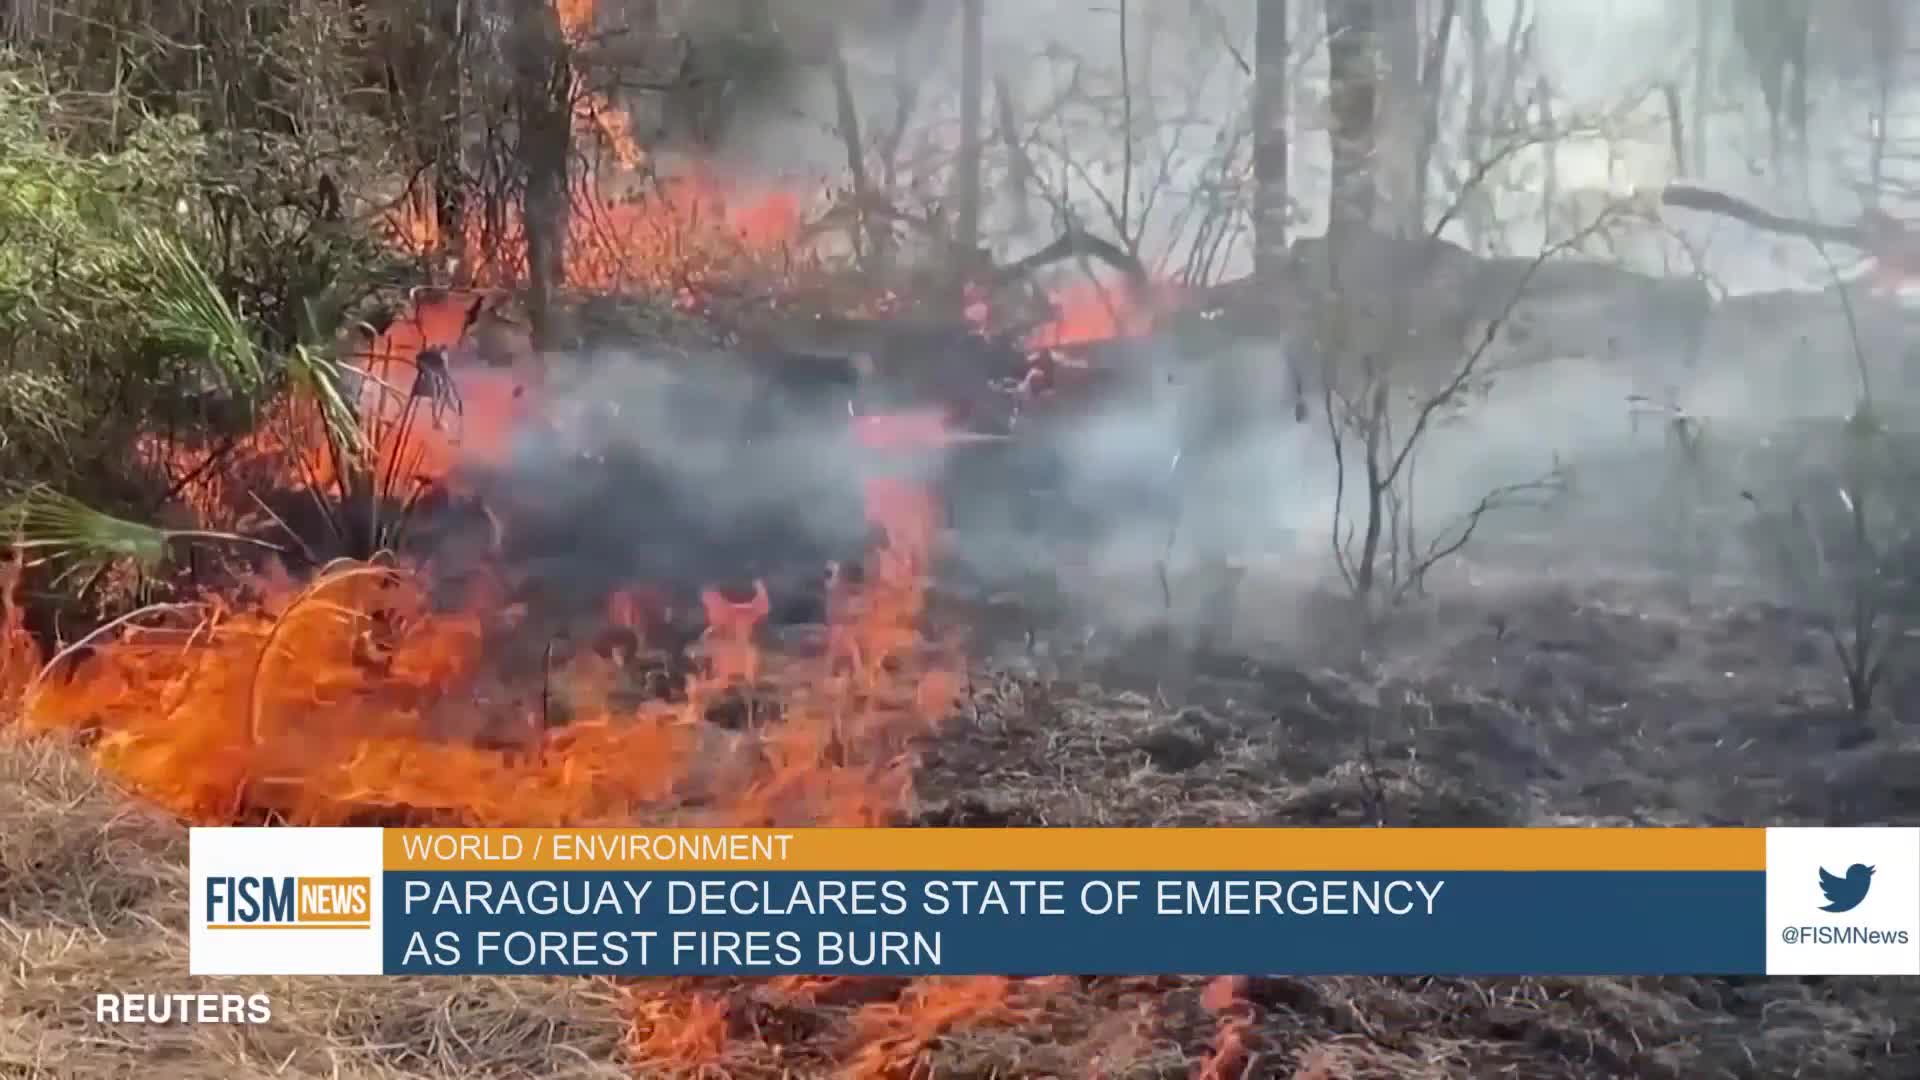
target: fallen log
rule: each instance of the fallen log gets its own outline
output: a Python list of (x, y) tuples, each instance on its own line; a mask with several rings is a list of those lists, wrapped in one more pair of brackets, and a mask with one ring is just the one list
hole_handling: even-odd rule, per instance
[(1797, 236), (1821, 243), (1835, 243), (1871, 251), (1876, 245), (1876, 238), (1867, 234), (1861, 225), (1836, 225), (1777, 214), (1726, 193), (1690, 185), (1674, 184), (1664, 189), (1662, 201), (1665, 205), (1724, 216), (1765, 231)]
[(1832, 243), (1858, 249), (1871, 260), (1871, 283), (1877, 290), (1890, 291), (1901, 289), (1920, 276), (1920, 231), (1877, 207), (1867, 209), (1853, 225), (1838, 225), (1774, 213), (1725, 193), (1687, 185), (1671, 185), (1663, 192), (1663, 204), (1728, 217), (1763, 231), (1804, 238), (1817, 245)]

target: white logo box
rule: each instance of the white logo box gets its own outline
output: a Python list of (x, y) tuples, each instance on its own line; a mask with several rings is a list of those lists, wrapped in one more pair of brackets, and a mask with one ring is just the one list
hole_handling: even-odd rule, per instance
[[(1766, 970), (1769, 975), (1920, 975), (1920, 828), (1767, 828), (1766, 833)], [(1858, 905), (1841, 913), (1822, 910), (1830, 901), (1822, 887), (1821, 871), (1843, 879), (1855, 864), (1873, 868), (1869, 887)], [(1859, 935), (1872, 931), (1884, 936), (1905, 933), (1906, 941), (1854, 942), (1822, 942), (1814, 936), (1838, 932)]]

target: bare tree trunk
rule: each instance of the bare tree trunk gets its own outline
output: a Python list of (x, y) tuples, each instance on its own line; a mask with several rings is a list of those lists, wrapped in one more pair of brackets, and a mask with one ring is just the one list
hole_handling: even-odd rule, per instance
[(556, 297), (564, 283), (565, 249), (569, 215), (568, 166), (572, 148), (570, 59), (558, 16), (545, 0), (516, 0), (510, 52), (513, 66), (518, 158), (524, 184), (523, 222), (528, 256), (529, 313), (534, 346), (542, 350), (558, 344)]
[(1392, 478), (1386, 475), (1385, 456), (1392, 451), (1384, 446), (1390, 398), (1388, 383), (1383, 380), (1374, 384), (1364, 420), (1363, 446), (1367, 496), (1367, 507), (1362, 544), (1355, 571), (1353, 590), (1356, 597), (1364, 603), (1371, 599), (1377, 576), (1377, 567), (1386, 518), (1386, 502), (1392, 488)]
[[(1391, 377), (1396, 352), (1405, 348), (1394, 328), (1401, 327), (1415, 276), (1403, 273), (1392, 246), (1378, 243), (1379, 106), (1382, 71), (1378, 0), (1327, 0), (1332, 167), (1327, 245), (1330, 300), (1328, 339), (1320, 357), (1327, 423), (1335, 443), (1337, 472), (1344, 487), (1347, 465), (1344, 449), (1358, 449), (1367, 490), (1362, 534), (1349, 577), (1353, 597), (1365, 612), (1374, 594), (1393, 478), (1387, 466)], [(1386, 168), (1405, 189), (1394, 196), (1410, 200), (1413, 137), (1399, 156), (1387, 161)], [(1407, 218), (1404, 201), (1395, 204), (1391, 232), (1399, 232)], [(1390, 133), (1412, 135), (1419, 125), (1400, 119), (1389, 126)]]
[(1377, 203), (1376, 176), (1376, 133), (1377, 83), (1379, 64), (1374, 0), (1327, 0), (1332, 160), (1328, 236), (1330, 252), (1339, 253), (1372, 229)]
[(1444, 75), (1457, 13), (1457, 0), (1441, 0), (1432, 37), (1422, 58), (1419, 79), (1419, 111), (1420, 123), (1412, 176), (1411, 225), (1414, 236), (1424, 236), (1428, 230), (1427, 212), (1433, 151), (1438, 142), (1441, 98), (1444, 92)]
[[(1523, 118), (1520, 110), (1521, 82), (1533, 55), (1537, 17), (1531, 14), (1527, 0), (1515, 0), (1498, 60), (1499, 83), (1491, 86), (1482, 128), (1482, 145), (1472, 161), (1482, 164), (1500, 158), (1511, 149), (1511, 145), (1496, 145), (1487, 134), (1491, 132), (1507, 132)], [(1490, 250), (1503, 252), (1505, 245), (1504, 230), (1496, 230), (1494, 193), (1502, 170), (1490, 169), (1463, 196), (1469, 210), (1478, 217), (1472, 224), (1474, 231), (1485, 240)], [(1610, 160), (1609, 177), (1613, 167)]]
[(858, 109), (843, 48), (838, 35), (830, 30), (827, 44), (830, 77), (835, 96), (837, 124), (847, 161), (854, 205), (854, 224), (851, 235), (856, 254), (866, 266), (878, 270), (890, 263), (889, 223), (876, 213), (878, 200), (867, 172), (865, 146), (861, 132)]
[(1869, 205), (1878, 207), (1884, 196), (1885, 164), (1892, 99), (1902, 48), (1902, 15), (1899, 5), (1889, 0), (1875, 0), (1868, 12), (1874, 37), (1874, 68), (1876, 103), (1870, 131), (1870, 184)]
[(1806, 77), (1811, 6), (1806, 0), (1744, 0), (1733, 6), (1733, 29), (1757, 75), (1768, 112), (1770, 153), (1776, 179), (1784, 185), (1788, 181), (1787, 154), (1791, 149), (1800, 172), (1797, 181), (1804, 195), (1810, 175), (1807, 136), (1808, 103)]
[[(1544, 163), (1542, 185), (1542, 213), (1543, 245), (1550, 247), (1558, 242), (1557, 211), (1559, 169), (1557, 123), (1553, 108), (1550, 84), (1544, 75), (1537, 80), (1536, 93), (1539, 103), (1544, 140), (1542, 144)], [(1575, 223), (1576, 229), (1584, 223)]]
[[(1469, 96), (1467, 106), (1465, 159), (1468, 163), (1483, 161), (1487, 148), (1489, 125), (1487, 114), (1490, 89), (1488, 72), (1490, 28), (1484, 0), (1468, 0), (1467, 25), (1469, 48)], [(1489, 222), (1485, 207), (1475, 191), (1464, 195), (1463, 215), (1470, 249), (1479, 254), (1485, 250)]]
[(9, 44), (15, 47), (27, 46), (39, 30), (40, 5), (38, 0), (16, 0), (5, 7), (5, 35)]
[(1386, 3), (1377, 13), (1381, 23), (1378, 34), (1385, 70), (1385, 112), (1379, 117), (1381, 186), (1387, 211), (1385, 223), (1389, 231), (1399, 235), (1416, 233), (1421, 215), (1414, 205), (1420, 122), (1423, 111), (1420, 102), (1420, 58), (1422, 38), (1418, 7), (1412, 0)]
[(1685, 125), (1680, 92), (1677, 83), (1669, 81), (1662, 84), (1661, 93), (1668, 117), (1669, 149), (1673, 176), (1682, 177), (1689, 175)]
[(956, 209), (954, 239), (960, 251), (969, 254), (978, 248), (980, 239), (981, 169), (981, 136), (984, 90), (983, 20), (985, 0), (963, 0), (961, 56), (961, 128), (956, 183)]
[(430, 103), (452, 111), (450, 118), (437, 110), (427, 113), (432, 140), (428, 150), (434, 200), (434, 215), (442, 263), (453, 268), (457, 285), (473, 270), (465, 262), (467, 176), (465, 166), (465, 90), (468, 79), (466, 67), (466, 0), (433, 0), (428, 40), (436, 45), (432, 69), (439, 77), (432, 81)]
[(1258, 0), (1256, 11), (1256, 44), (1254, 97), (1252, 110), (1254, 187), (1253, 206), (1255, 275), (1259, 281), (1269, 284), (1280, 279), (1287, 260), (1287, 234), (1289, 203), (1289, 134), (1287, 90), (1289, 71), (1289, 43), (1287, 29), (1287, 0)]
[(1709, 165), (1709, 122), (1713, 51), (1717, 45), (1717, 0), (1697, 0), (1697, 36), (1693, 77), (1691, 151), (1689, 162), (1694, 176), (1704, 179)]
[(1031, 163), (1023, 147), (1019, 131), (1019, 109), (1010, 81), (1003, 75), (994, 80), (1000, 139), (1008, 158), (1006, 182), (1014, 230), (1024, 233), (1031, 227), (1031, 189), (1033, 182)]

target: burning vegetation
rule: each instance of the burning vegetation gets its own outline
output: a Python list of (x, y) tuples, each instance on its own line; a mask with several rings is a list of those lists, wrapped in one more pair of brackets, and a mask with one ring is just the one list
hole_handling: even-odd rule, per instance
[[(625, 114), (574, 70), (567, 79), (574, 139), (604, 144), (611, 170), (582, 177), (559, 239), (543, 239), (518, 207), (491, 221), (443, 214), (447, 201), (419, 184), (380, 223), (396, 255), (443, 269), (457, 287), (416, 289), (400, 305), (288, 346), (277, 385), (248, 405), (253, 415), (224, 435), (150, 429), (132, 439), (133, 460), (164, 483), (175, 529), (117, 520), (39, 488), (18, 503), (0, 629), (11, 737), (65, 735), (129, 793), (193, 824), (556, 826), (605, 824), (874, 826), (900, 823), (911, 808), (915, 743), (956, 711), (967, 659), (926, 625), (943, 509), (931, 481), (886, 460), (938, 451), (965, 435), (941, 405), (840, 417), (853, 443), (884, 466), (860, 484), (870, 544), (820, 567), (818, 631), (771, 648), (772, 591), (759, 579), (742, 595), (715, 582), (641, 581), (610, 588), (579, 611), (531, 610), (514, 575), (514, 508), (493, 502), (486, 480), (553, 416), (543, 391), (549, 360), (506, 311), (537, 247), (565, 250), (555, 310), (589, 294), (656, 298), (676, 317), (713, 315), (713, 306), (802, 306), (824, 266), (808, 247), (798, 193), (748, 189), (699, 166), (669, 178), (654, 174)], [(872, 1078), (912, 1074), (929, 1045), (954, 1028), (1017, 1021), (1043, 987), (998, 978), (926, 982), (781, 979), (763, 989), (793, 1002), (849, 1009), (840, 1070)], [(672, 984), (620, 988), (631, 1029), (626, 1054), (641, 1072), (693, 1072), (780, 1049), (755, 1013), (777, 1008), (756, 989)], [(28, 625), (21, 590), (54, 574), (116, 575), (128, 568), (92, 540), (117, 528), (138, 553), (131, 568), (148, 577), (93, 627), (36, 636)], [(228, 338), (229, 363), (262, 365), (234, 304), (185, 247), (174, 249), (178, 293)], [(1113, 297), (1073, 294), (1056, 320), (1025, 329), (1036, 348), (1142, 330)], [(454, 559), (408, 532), (464, 509), (484, 520), (480, 555)], [(592, 4), (555, 4), (563, 52), (579, 53), (593, 33)], [(834, 318), (889, 314), (901, 295), (886, 287), (842, 303)], [(181, 572), (168, 548), (182, 540), (214, 556)], [(176, 594), (162, 603), (126, 604), (159, 585)]]
[[(1907, 315), (1839, 290), (1860, 406), (1817, 461), (1703, 457), (1700, 420), (1675, 403), (1654, 461), (1628, 460), (1619, 516), (1587, 517), (1558, 458), (1483, 480), (1484, 444), (1445, 449), (1515, 370), (1638, 350), (1667, 382), (1792, 303), (1709, 296), (1697, 281), (1572, 258), (1618, 241), (1677, 257), (1636, 196), (1574, 221), (1546, 183), (1535, 255), (1510, 256), (1499, 215), (1548, 147), (1619, 130), (1641, 105), (1555, 116), (1532, 5), (1516, 4), (1504, 41), (1480, 5), (1224, 5), (1119, 5), (1111, 70), (1049, 45), (1038, 89), (982, 42), (989, 0), (940, 5), (428, 0), (268, 5), (196, 0), (172, 14), (84, 0), (21, 8), (0, 101), (0, 227), (0, 324), (14, 353), (0, 373), (0, 955), (8, 955), (0, 1062), (29, 1076), (111, 1075), (181, 1059), (180, 1075), (933, 1076), (1344, 1080), (1478, 1076), (1913, 1075), (1912, 986), (1556, 979), (824, 978), (275, 983), (292, 1016), (280, 1030), (117, 1058), (61, 996), (105, 972), (143, 986), (184, 964), (181, 825), (908, 826), (1900, 822), (1914, 814), (1912, 731), (1890, 720), (1920, 687), (1894, 659), (1908, 631), (1909, 517), (1869, 515), (1906, 486), (1882, 345), (1911, 338)], [(1562, 540), (1661, 521), (1722, 537), (1779, 493), (1787, 509), (1755, 525), (1817, 605), (1697, 600), (1714, 576), (1686, 546), (1677, 590), (1629, 598), (1566, 574)], [(1673, 187), (1665, 203), (1897, 261), (1892, 229), (1796, 222), (1704, 189)], [(807, 90), (828, 114), (829, 174), (795, 179), (739, 148), (783, 135)], [(1323, 57), (1328, 157), (1317, 210), (1287, 89)], [(1571, 530), (1478, 559), (1486, 522), (1524, 506)], [(1439, 616), (1428, 587), (1454, 567), (1469, 584)], [(1267, 544), (1277, 506), (1311, 543)], [(1529, 572), (1557, 583), (1546, 598), (1499, 589)], [(1841, 510), (1805, 510), (1812, 488), (1843, 491)], [(1220, 123), (1207, 89), (1224, 77), (1235, 103)], [(1232, 632), (1249, 607), (1274, 641)], [(1675, 97), (1660, 142), (1686, 142)], [(1525, 404), (1528, 435), (1559, 421)], [(1739, 699), (1729, 668), (1766, 685)], [(1729, 715), (1767, 736), (1728, 740)]]

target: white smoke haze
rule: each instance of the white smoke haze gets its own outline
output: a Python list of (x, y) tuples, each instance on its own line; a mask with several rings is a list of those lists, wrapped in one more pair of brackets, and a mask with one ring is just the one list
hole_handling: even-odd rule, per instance
[[(1518, 508), (1488, 519), (1486, 536), (1561, 522), (1560, 550), (1644, 548), (1674, 416), (1694, 417), (1710, 438), (1735, 446), (1795, 420), (1845, 417), (1858, 404), (1854, 323), (1881, 393), (1902, 397), (1902, 313), (1891, 303), (1861, 301), (1850, 316), (1830, 289), (1835, 269), (1820, 252), (1722, 220), (1657, 207), (1657, 190), (1675, 179), (1720, 188), (1780, 210), (1841, 222), (1858, 213), (1865, 89), (1817, 84), (1806, 177), (1770, 175), (1766, 117), (1755, 82), (1718, 57), (1707, 80), (1706, 167), (1677, 168), (1659, 85), (1678, 86), (1689, 123), (1698, 123), (1691, 6), (1632, 0), (1611, 5), (1538, 4), (1537, 61), (1564, 124), (1606, 117), (1607, 127), (1560, 143), (1552, 157), (1529, 148), (1493, 176), (1492, 248), (1526, 257), (1542, 249), (1542, 200), (1549, 187), (1586, 216), (1638, 199), (1600, 245), (1572, 255), (1658, 278), (1648, 291), (1628, 281), (1523, 304), (1480, 368), (1493, 385), (1424, 436), (1417, 458), (1417, 521), (1425, 537), (1455, 521), (1491, 489), (1571, 467), (1580, 484), (1552, 514)], [(1046, 442), (1056, 462), (967, 472), (948, 495), (964, 506), (951, 556), (986, 577), (1003, 581), (1073, 565), (1110, 586), (1115, 611), (1159, 604), (1156, 581), (1196, 574), (1220, 557), (1330, 579), (1336, 476), (1320, 402), (1299, 422), (1285, 384), (1291, 326), (1276, 326), (1274, 340), (1224, 349), (1158, 336), (1139, 393), (1084, 409)], [(1089, 230), (1134, 246), (1158, 274), (1178, 273), (1208, 179), (1229, 176), (1244, 203), (1248, 78), (1236, 58), (1252, 58), (1252, 2), (1189, 0), (988, 2), (988, 127), (996, 125), (997, 82), (1013, 88), (1023, 144), (1039, 174), (1027, 206), (1013, 206), (1003, 178), (1010, 162), (997, 132), (986, 141), (987, 238), (999, 259), (1018, 257), (1060, 234), (1065, 209)], [(611, 450), (653, 460), (708, 527), (775, 521), (832, 549), (861, 533), (855, 502), (838, 497), (883, 464), (847, 438), (844, 411), (816, 407), (761, 430), (741, 420), (755, 375), (706, 373), (690, 385), (687, 365), (627, 356), (592, 365), (595, 374), (558, 395), (553, 418), (562, 438), (522, 465), (524, 483), (595, 518), (643, 511), (600, 505), (590, 485), (571, 491), (566, 460)], [(889, 137), (903, 70), (915, 100), (894, 164), (904, 202), (940, 203), (957, 134), (958, 23), (928, 16), (905, 41), (889, 4), (776, 5), (776, 20), (837, 18), (869, 147)], [(809, 72), (784, 92), (777, 108), (743, 120), (721, 155), (762, 171), (844, 182), (845, 162), (827, 76)], [(1317, 4), (1295, 2), (1291, 179), (1302, 238), (1324, 231), (1327, 171), (1325, 58)], [(1437, 161), (1458, 171), (1464, 36), (1457, 32)], [(1212, 280), (1246, 274), (1251, 260), (1243, 212)], [(1266, 418), (1226, 434), (1209, 428), (1221, 397)], [(1706, 316), (1671, 301), (1704, 281), (1721, 297)], [(1512, 2), (1486, 4), (1495, 44), (1513, 22)], [(761, 440), (744, 458), (716, 433), (725, 428)], [(1349, 471), (1345, 507), (1357, 531), (1360, 476)], [(1123, 102), (1121, 10), (1127, 11), (1125, 66), (1133, 102)], [(1460, 352), (1416, 359), (1443, 369), (1465, 360)], [(1472, 305), (1502, 311), (1505, 298), (1480, 296)]]
[[(1128, 141), (1122, 137), (1121, 10), (1127, 12), (1126, 71), (1132, 90), (1135, 203), (1129, 220), (1150, 260), (1180, 243), (1180, 217), (1216, 152), (1246, 125), (1254, 22), (1252, 0), (1035, 0), (986, 5), (988, 81), (1005, 80), (1013, 89), (1029, 154), (1055, 192), (1066, 188), (1078, 216), (1104, 227), (1118, 202)], [(1484, 6), (1495, 50), (1502, 47), (1519, 2), (1535, 27), (1536, 70), (1546, 78), (1561, 127), (1605, 116), (1606, 132), (1559, 140), (1552, 185), (1564, 200), (1586, 193), (1622, 197), (1680, 179), (1658, 87), (1671, 82), (1681, 92), (1687, 124), (1694, 123), (1697, 25), (1694, 7), (1647, 0), (1600, 6), (1490, 0)], [(1846, 221), (1859, 211), (1870, 97), (1863, 75), (1859, 86), (1811, 86), (1809, 173), (1802, 184), (1770, 175), (1766, 113), (1756, 81), (1733, 64), (1727, 28), (1719, 27), (1707, 82), (1706, 169), (1692, 162), (1684, 178), (1786, 210)], [(806, 4), (775, 4), (776, 21), (839, 19), (866, 140), (885, 138), (897, 104), (895, 72), (903, 39), (914, 108), (902, 160), (904, 180), (923, 168), (929, 196), (943, 192), (945, 164), (958, 140), (958, 15), (927, 14), (904, 35), (891, 3)], [(771, 114), (738, 130), (726, 150), (769, 171), (841, 178), (845, 165), (828, 77), (812, 70), (797, 77)], [(1298, 74), (1291, 89), (1292, 185), (1303, 235), (1324, 230), (1329, 160), (1325, 136), (1326, 66), (1320, 4), (1294, 3), (1292, 37)], [(1693, 250), (1708, 252), (1708, 272), (1734, 292), (1819, 286), (1828, 274), (1814, 251), (1725, 222), (1690, 215), (1664, 223)], [(1504, 249), (1537, 250), (1547, 156), (1536, 149), (1520, 152), (1492, 177)], [(1442, 160), (1462, 129), (1466, 73), (1463, 33), (1454, 33), (1441, 124)], [(1023, 253), (1028, 242), (1049, 238), (1047, 199), (1025, 208), (1041, 222), (1032, 233), (1014, 235), (1004, 191), (994, 191), (987, 213), (1005, 255)], [(1681, 245), (1641, 238), (1635, 269), (1651, 272), (1688, 272)], [(991, 137), (985, 149), (990, 180), (1006, 168), (1003, 148)], [(1920, 105), (1912, 89), (1901, 89), (1889, 109), (1896, 118)], [(1249, 267), (1244, 242), (1222, 273), (1235, 277)], [(1247, 148), (1241, 139), (1235, 168), (1245, 169)], [(1155, 188), (1162, 192), (1150, 211), (1142, 207)], [(990, 91), (986, 123), (998, 123)]]

